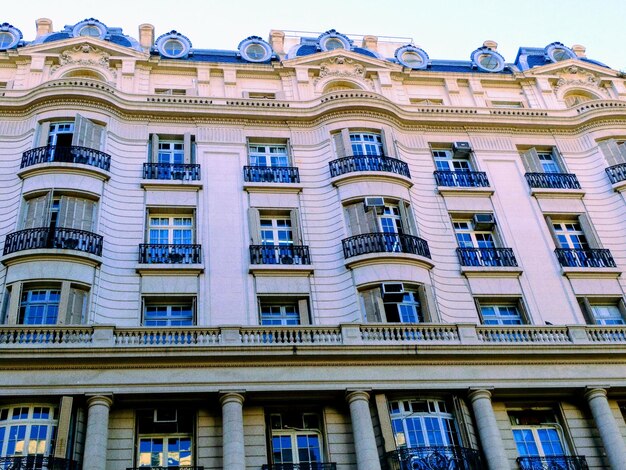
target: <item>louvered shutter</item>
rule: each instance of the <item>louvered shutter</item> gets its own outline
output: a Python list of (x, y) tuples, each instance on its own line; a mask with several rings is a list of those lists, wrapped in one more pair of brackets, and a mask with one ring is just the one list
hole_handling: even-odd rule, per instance
[(562, 173), (566, 173), (567, 171), (564, 161), (560, 153), (556, 147), (553, 147), (551, 151), (552, 156), (554, 161), (557, 165), (559, 167), (559, 171)]
[(42, 147), (48, 145), (48, 141), (49, 137), (51, 123), (48, 121), (44, 121), (46, 122), (42, 122), (38, 128), (38, 135), (36, 141), (38, 146)]
[(248, 208), (248, 215), (249, 225), (251, 244), (256, 245), (260, 245), (260, 214), (258, 209), (254, 208)]
[(290, 217), (292, 232), (292, 236), (294, 245), (303, 245), (303, 243), (298, 216), (298, 210), (294, 209), (290, 211)]
[(189, 164), (191, 163), (192, 143), (191, 134), (186, 132), (183, 136), (183, 144), (184, 158), (184, 162), (185, 164)]
[(453, 395), (453, 404), (455, 420), (456, 420), (460, 431), (463, 444), (473, 449), (479, 449), (478, 437), (475, 429), (470, 411), (464, 399)]
[(93, 231), (94, 225), (94, 215), (96, 203), (86, 199), (69, 196), (62, 196), (60, 204), (59, 215), (57, 225), (61, 227), (89, 231)]
[(586, 214), (582, 214), (578, 216), (579, 222), (588, 244), (590, 248), (594, 249), (601, 248), (601, 245), (589, 218)]
[(404, 233), (416, 236), (418, 235), (416, 224), (414, 219), (413, 212), (409, 204), (403, 201), (399, 201), (399, 207), (400, 215), (404, 232)]
[[(354, 203), (356, 204), (351, 204), (345, 207), (348, 223), (349, 235), (352, 236), (368, 233), (372, 232), (371, 231), (377, 232), (376, 217), (373, 210), (365, 212), (365, 208), (364, 203)], [(374, 229), (372, 230), (371, 229), (373, 223)]]
[(49, 209), (51, 194), (49, 193), (46, 195), (30, 199), (26, 201), (26, 208), (24, 216), (23, 229), (46, 227), (49, 225)]
[(538, 156), (537, 150), (534, 148), (532, 148), (527, 151), (521, 154), (522, 161), (527, 172), (532, 173), (543, 173), (544, 171)]
[(299, 299), (297, 303), (298, 305), (298, 309), (300, 320), (300, 325), (307, 325), (311, 324), (309, 312), (308, 299)]
[(77, 325), (86, 323), (88, 295), (88, 291), (81, 289), (72, 287), (70, 290), (68, 304), (68, 309), (66, 319), (66, 324), (73, 325)]
[(150, 145), (149, 158), (148, 162), (151, 163), (158, 163), (159, 159), (159, 136), (156, 134), (151, 134), (150, 141)]
[(337, 158), (340, 158), (353, 155), (352, 148), (350, 138), (349, 129), (341, 129), (341, 131), (337, 133), (333, 134), (333, 138), (335, 146), (335, 149)]
[(393, 131), (389, 128), (385, 129), (381, 129), (380, 132), (383, 149), (384, 155), (394, 158), (399, 158), (396, 151), (395, 140), (393, 135)]
[(614, 139), (611, 139), (597, 143), (598, 145), (604, 155), (609, 166), (612, 166), (626, 163), (626, 148), (624, 144), (620, 144), (618, 145)]
[(361, 296), (363, 300), (363, 304), (365, 312), (365, 318), (366, 322), (371, 323), (377, 323), (381, 322), (383, 317), (381, 313), (382, 299), (381, 295), (380, 288), (376, 288), (367, 290), (361, 292)]
[(96, 124), (77, 113), (75, 120), (74, 127), (74, 132), (72, 138), (72, 145), (84, 147), (99, 150), (101, 149), (104, 131), (104, 127)]
[(567, 247), (562, 247), (560, 242), (554, 229), (554, 222), (550, 215), (545, 217), (547, 223), (550, 234), (557, 248), (565, 248)]
[(60, 459), (67, 459), (67, 451), (69, 443), (72, 417), (73, 401), (73, 397), (67, 396), (63, 396), (60, 401), (55, 445), (53, 451), (53, 456)]

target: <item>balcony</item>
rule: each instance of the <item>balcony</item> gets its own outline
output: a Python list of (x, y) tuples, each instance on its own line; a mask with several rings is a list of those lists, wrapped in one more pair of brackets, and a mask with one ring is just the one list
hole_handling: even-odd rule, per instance
[(545, 457), (518, 457), (517, 460), (520, 470), (588, 470), (589, 468), (584, 456), (547, 456)]
[(311, 263), (309, 251), (309, 247), (305, 245), (250, 245), (250, 263), (253, 265), (310, 265)]
[(197, 244), (139, 244), (139, 263), (144, 264), (173, 264), (178, 265), (193, 264), (197, 264), (201, 263), (201, 245)]
[(299, 171), (297, 167), (279, 167), (257, 166), (244, 166), (244, 181), (254, 183), (300, 183)]
[(435, 171), (434, 174), (437, 186), (448, 187), (477, 188), (485, 188), (490, 186), (487, 176), (485, 172), (471, 171)]
[(0, 457), (0, 469), (13, 470), (78, 470), (80, 467), (77, 461), (48, 456), (38, 455), (33, 455), (31, 456)]
[(416, 469), (425, 470), (482, 470), (485, 468), (481, 461), (480, 454), (477, 450), (456, 446), (434, 446), (428, 447), (403, 448), (386, 454), (383, 463), (384, 470), (412, 470)]
[(620, 191), (626, 189), (626, 163), (622, 163), (605, 168), (607, 175), (615, 190)]
[(6, 238), (3, 255), (7, 255), (25, 250), (44, 249), (61, 249), (74, 250), (97, 256), (102, 256), (103, 237), (88, 231), (68, 228), (58, 228), (42, 227), (22, 230), (8, 234)]
[(143, 179), (150, 180), (179, 181), (200, 181), (200, 164), (164, 163), (143, 163)]
[(57, 162), (58, 163), (81, 164), (91, 166), (101, 170), (110, 171), (110, 155), (95, 149), (77, 146), (46, 146), (44, 147), (38, 147), (24, 152), (21, 163), (20, 168), (26, 168), (36, 164)]
[(430, 253), (428, 245), (426, 241), (418, 237), (410, 235), (393, 233), (373, 233), (357, 235), (343, 240), (342, 242), (343, 246), (344, 258), (348, 258), (361, 255), (373, 253), (404, 253), (417, 255), (430, 258)]
[(131, 467), (127, 467), (126, 470), (204, 470), (204, 466), (179, 465), (172, 466), (151, 466)]
[(609, 249), (573, 249), (557, 248), (555, 251), (557, 258), (562, 267), (567, 268), (616, 268), (616, 264)]
[(337, 463), (316, 462), (314, 463), (294, 463), (272, 464), (265, 464), (262, 466), (262, 470), (337, 470)]
[(399, 159), (385, 156), (371, 155), (356, 155), (341, 158), (330, 162), (329, 163), (331, 177), (337, 177), (348, 173), (369, 171), (374, 172), (384, 172), (396, 174), (404, 177), (410, 179), (410, 172), (407, 164)]
[(459, 261), (461, 266), (480, 267), (517, 267), (518, 265), (512, 249), (510, 248), (464, 248), (458, 247), (456, 250)]

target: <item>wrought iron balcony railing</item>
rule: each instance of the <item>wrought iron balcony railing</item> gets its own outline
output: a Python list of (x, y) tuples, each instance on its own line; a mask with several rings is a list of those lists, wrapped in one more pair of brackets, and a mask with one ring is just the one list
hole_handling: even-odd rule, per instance
[(451, 187), (489, 187), (490, 183), (485, 172), (471, 171), (435, 171), (434, 175), (438, 186)]
[(456, 446), (433, 446), (431, 447), (424, 447), (406, 448), (387, 453), (384, 458), (384, 464), (385, 470), (483, 470), (485, 468), (482, 464), (480, 454), (477, 450)]
[(139, 249), (139, 262), (146, 264), (194, 264), (201, 263), (201, 245), (197, 244), (140, 244)]
[(605, 170), (612, 184), (614, 184), (626, 180), (626, 162), (621, 164), (615, 165), (604, 169)]
[(26, 250), (47, 248), (52, 249), (67, 249), (80, 251), (99, 256), (102, 254), (103, 236), (87, 231), (75, 229), (58, 227), (54, 229), (47, 227), (41, 227), (22, 230), (8, 234), (6, 237), (3, 255), (7, 255), (16, 252)]
[(337, 463), (315, 462), (317, 463), (294, 463), (272, 464), (265, 464), (262, 466), (262, 470), (337, 470)]
[(5, 470), (80, 470), (80, 465), (76, 461), (55, 457), (39, 455), (33, 455), (29, 456), (0, 457), (0, 469)]
[(301, 265), (307, 265), (311, 264), (309, 251), (309, 247), (305, 245), (250, 245), (250, 262), (255, 265), (264, 264)]
[(50, 162), (73, 163), (83, 164), (92, 166), (109, 172), (111, 156), (101, 151), (89, 148), (77, 146), (58, 146), (48, 145), (50, 146), (38, 147), (24, 152), (23, 155), (20, 168), (25, 168), (37, 164)]
[(616, 267), (616, 264), (609, 249), (571, 249), (557, 248), (555, 251), (559, 263), (564, 267), (582, 267), (599, 268)]
[(143, 179), (160, 180), (171, 180), (192, 181), (196, 181), (200, 180), (200, 164), (161, 163), (143, 163)]
[(299, 171), (297, 167), (279, 167), (257, 166), (244, 166), (244, 181), (248, 182), (263, 183), (299, 183), (300, 181)]
[(131, 467), (127, 467), (126, 470), (204, 470), (204, 466), (177, 465), (172, 466), (151, 466)]
[(525, 176), (529, 186), (532, 188), (553, 189), (581, 189), (580, 184), (575, 174), (563, 173), (526, 173)]
[(349, 258), (355, 256), (372, 253), (405, 253), (418, 255), (430, 258), (430, 253), (428, 244), (425, 240), (415, 236), (403, 234), (378, 232), (380, 233), (376, 233), (362, 234), (347, 238), (342, 241), (344, 254), (344, 258)]
[(518, 265), (512, 249), (510, 248), (464, 248), (458, 247), (456, 250), (461, 266), (473, 266), (496, 267), (517, 267)]
[(373, 155), (355, 155), (337, 159), (330, 162), (329, 163), (331, 177), (334, 177), (353, 172), (370, 171), (376, 171), (394, 173), (410, 178), (410, 173), (407, 163), (395, 158), (385, 156)]
[(530, 457), (518, 457), (517, 460), (520, 470), (588, 470), (589, 468), (584, 456), (566, 456), (562, 455), (560, 456)]

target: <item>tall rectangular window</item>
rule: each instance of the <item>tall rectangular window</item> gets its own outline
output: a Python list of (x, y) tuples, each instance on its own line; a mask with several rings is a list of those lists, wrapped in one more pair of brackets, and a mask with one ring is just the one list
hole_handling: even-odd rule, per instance
[(18, 323), (26, 325), (53, 325), (57, 323), (59, 311), (59, 305), (61, 293), (60, 288), (43, 288), (41, 289), (27, 289), (22, 292)]

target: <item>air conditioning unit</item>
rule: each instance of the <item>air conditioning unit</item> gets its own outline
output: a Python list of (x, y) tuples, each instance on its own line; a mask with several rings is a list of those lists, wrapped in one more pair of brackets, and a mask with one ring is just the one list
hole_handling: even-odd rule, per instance
[(154, 423), (168, 423), (177, 422), (177, 409), (154, 409)]
[(383, 197), (365, 197), (365, 211), (370, 211), (368, 210), (374, 209), (376, 213), (380, 215), (384, 212), (385, 203)]
[(491, 230), (495, 223), (495, 219), (493, 214), (489, 213), (478, 213), (473, 215), (473, 225), (475, 230)]
[(402, 300), (405, 292), (403, 283), (383, 283), (381, 287), (382, 295), (384, 301), (388, 301), (395, 302)]
[(454, 142), (452, 146), (454, 158), (465, 158), (471, 153), (472, 149), (469, 142), (462, 142)]

